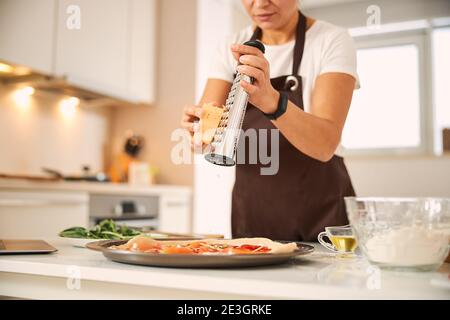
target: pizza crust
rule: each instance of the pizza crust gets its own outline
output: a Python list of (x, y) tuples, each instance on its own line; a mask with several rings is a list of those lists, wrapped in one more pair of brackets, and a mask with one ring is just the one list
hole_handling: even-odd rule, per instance
[(247, 245), (252, 245), (263, 246), (271, 249), (269, 253), (290, 253), (294, 251), (298, 248), (295, 242), (286, 243), (282, 243), (271, 240), (267, 238), (250, 238), (224, 239), (212, 239), (190, 240), (173, 241), (169, 240), (158, 241), (146, 236), (140, 235), (130, 240), (124, 245), (114, 247), (114, 249), (128, 249), (132, 248), (134, 243), (142, 238), (146, 238), (149, 243), (168, 245), (185, 245), (201, 241), (212, 244), (223, 244), (236, 246)]
[(298, 248), (296, 243), (292, 242), (288, 243), (282, 243), (271, 240), (267, 238), (239, 238), (237, 239), (223, 240), (213, 241), (213, 243), (219, 243), (239, 246), (242, 245), (255, 245), (269, 247), (267, 248), (271, 249), (270, 253), (289, 253), (294, 251)]

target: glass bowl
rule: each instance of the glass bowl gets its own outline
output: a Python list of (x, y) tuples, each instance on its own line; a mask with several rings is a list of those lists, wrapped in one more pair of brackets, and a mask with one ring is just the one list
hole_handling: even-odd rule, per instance
[(434, 198), (377, 198), (345, 197), (346, 208), (348, 217), (355, 234), (358, 244), (364, 256), (373, 264), (382, 268), (416, 270), (427, 271), (436, 269), (441, 265), (447, 256), (449, 251), (450, 225), (450, 199)]

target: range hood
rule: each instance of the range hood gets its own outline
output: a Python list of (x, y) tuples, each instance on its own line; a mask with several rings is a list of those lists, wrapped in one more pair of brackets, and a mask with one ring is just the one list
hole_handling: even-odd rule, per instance
[(36, 90), (58, 95), (69, 96), (73, 96), (90, 103), (93, 103), (101, 105), (113, 105), (117, 104), (124, 105), (135, 105), (135, 104), (125, 100), (100, 93), (69, 83), (64, 77), (59, 77), (42, 73), (31, 69), (27, 67), (10, 63), (8, 62), (0, 61), (0, 84), (4, 86), (31, 86)]

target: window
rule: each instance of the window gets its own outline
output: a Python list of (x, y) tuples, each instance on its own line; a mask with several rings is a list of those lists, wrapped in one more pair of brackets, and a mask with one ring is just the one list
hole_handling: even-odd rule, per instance
[(450, 128), (450, 27), (443, 28), (435, 29), (432, 34), (433, 54), (433, 90), (435, 110), (434, 117), (435, 141), (434, 148), (436, 153), (442, 153), (442, 128)]
[(420, 78), (421, 62), (421, 37), (409, 37), (408, 38), (386, 39), (368, 42), (360, 46), (357, 53), (358, 65), (358, 73), (360, 80), (361, 88), (355, 91), (342, 138), (342, 145), (346, 150), (355, 151), (394, 153), (402, 151), (418, 152), (424, 148), (423, 133), (423, 124), (421, 102), (421, 82)]

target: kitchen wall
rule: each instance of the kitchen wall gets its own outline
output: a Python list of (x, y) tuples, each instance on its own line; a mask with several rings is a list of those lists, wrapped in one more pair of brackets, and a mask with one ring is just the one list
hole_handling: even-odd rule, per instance
[(193, 167), (189, 165), (175, 165), (170, 158), (171, 150), (175, 143), (170, 140), (172, 131), (179, 127), (183, 105), (195, 103), (195, 68), (196, 46), (196, 0), (159, 0), (158, 5), (158, 11), (157, 67), (157, 75), (156, 102), (154, 106), (148, 107), (122, 107), (114, 109), (112, 113), (112, 129), (111, 133), (113, 154), (116, 155), (121, 150), (124, 140), (125, 132), (130, 129), (146, 138), (146, 144), (140, 156), (140, 160), (147, 161), (159, 168), (160, 172), (156, 178), (158, 183), (165, 183), (191, 185), (193, 180)]
[(313, 6), (313, 0), (305, 1), (305, 6), (304, 11), (307, 15), (333, 23), (341, 26), (348, 27), (364, 26), (368, 17), (366, 11), (369, 6), (376, 5), (380, 8), (381, 18), (381, 23), (392, 23), (411, 20), (425, 19), (443, 16), (447, 16), (450, 10), (450, 1), (446, 0), (365, 0), (340, 2), (326, 6)]
[(346, 163), (358, 196), (385, 196), (408, 197), (419, 197), (429, 196), (450, 198), (450, 155), (436, 157), (431, 156), (373, 157), (347, 157)]
[(15, 97), (16, 91), (9, 87), (0, 86), (0, 172), (5, 173), (28, 174), (42, 174), (41, 167), (45, 166), (59, 170), (65, 173), (81, 173), (81, 165), (89, 165), (93, 171), (102, 170), (104, 162), (104, 151), (107, 146), (109, 126), (109, 113), (107, 109), (90, 108), (81, 104), (73, 114), (61, 113), (59, 108), (60, 96), (50, 95), (40, 92), (36, 92), (31, 96), (29, 101), (22, 101), (18, 104)]

